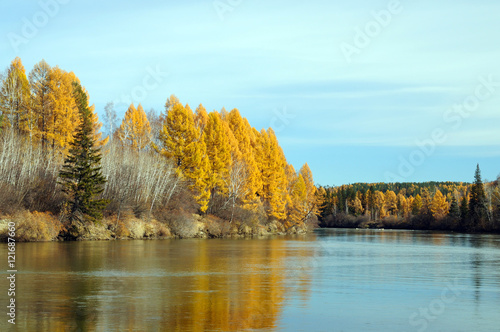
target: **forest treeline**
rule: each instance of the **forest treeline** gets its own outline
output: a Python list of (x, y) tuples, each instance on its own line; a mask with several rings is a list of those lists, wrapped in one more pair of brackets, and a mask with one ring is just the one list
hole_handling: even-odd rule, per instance
[(499, 181), (483, 183), (478, 164), (474, 177), (474, 183), (450, 182), (394, 183), (376, 183), (372, 184), (360, 183), (335, 187), (320, 187), (318, 192), (322, 199), (320, 210), (320, 225), (324, 227), (360, 227), (463, 231), (470, 232), (500, 232), (500, 192)]
[[(236, 109), (207, 112), (201, 104), (193, 111), (188, 104), (184, 105), (173, 95), (167, 99), (164, 112), (145, 111), (141, 105), (130, 105), (120, 125), (112, 102), (105, 106), (103, 128), (94, 106), (90, 106), (90, 97), (75, 74), (49, 65), (43, 59), (27, 74), (20, 58), (15, 58), (0, 79), (0, 216), (11, 217), (19, 221), (19, 228), (26, 233), (26, 239), (52, 239), (65, 230), (71, 191), (64, 190), (63, 179), (68, 183), (71, 174), (62, 172), (63, 164), (75, 150), (76, 137), (84, 122), (82, 114), (87, 113), (89, 138), (79, 138), (82, 142), (91, 139), (96, 151), (96, 169), (103, 178), (102, 187), (95, 199), (106, 203), (102, 213), (104, 220), (89, 219), (84, 231), (89, 232), (94, 228), (113, 237), (130, 237), (173, 235), (185, 237), (204, 232), (216, 236), (234, 233), (252, 233), (257, 229), (275, 231), (296, 230), (316, 221), (318, 197), (312, 173), (306, 163), (298, 172), (288, 162), (272, 129), (257, 131)], [(74, 86), (78, 86), (85, 101), (79, 100)], [(199, 220), (205, 220), (205, 226), (212, 229), (201, 229)]]

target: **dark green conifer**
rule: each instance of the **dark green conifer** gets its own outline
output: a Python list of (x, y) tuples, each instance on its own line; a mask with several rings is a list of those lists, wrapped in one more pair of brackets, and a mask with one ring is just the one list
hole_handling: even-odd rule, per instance
[(80, 84), (75, 82), (73, 88), (73, 93), (80, 115), (81, 122), (76, 132), (68, 154), (65, 159), (63, 167), (59, 174), (60, 182), (68, 198), (67, 204), (70, 226), (69, 233), (73, 236), (78, 236), (81, 232), (81, 228), (89, 221), (93, 222), (102, 218), (102, 211), (107, 204), (106, 200), (96, 198), (103, 190), (103, 185), (106, 181), (102, 174), (100, 165), (101, 159), (100, 149), (96, 148), (93, 132), (92, 112), (88, 104), (87, 96)]
[(481, 174), (480, 169), (478, 164), (476, 169), (474, 182), (471, 187), (470, 199), (469, 200), (469, 228), (472, 230), (477, 230), (479, 226), (483, 225), (487, 217), (488, 212), (486, 202), (486, 196), (483, 183), (481, 178)]

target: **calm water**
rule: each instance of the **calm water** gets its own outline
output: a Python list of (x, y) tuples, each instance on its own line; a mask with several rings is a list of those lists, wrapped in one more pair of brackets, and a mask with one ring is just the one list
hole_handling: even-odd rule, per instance
[[(26, 331), (278, 331), (500, 331), (500, 235), (470, 235), (403, 231), (341, 230), (322, 230), (302, 236), (241, 240), (185, 240), (52, 243), (26, 243), (17, 245), (17, 330)], [(0, 244), (2, 263), (0, 289), (3, 309), (7, 305), (6, 258), (6, 244)], [(11, 328), (2, 312), (0, 330)]]

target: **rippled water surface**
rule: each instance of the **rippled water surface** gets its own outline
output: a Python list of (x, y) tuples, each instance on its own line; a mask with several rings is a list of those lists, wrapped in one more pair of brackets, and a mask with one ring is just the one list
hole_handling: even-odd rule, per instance
[[(500, 235), (471, 235), (406, 231), (336, 229), (332, 230), (319, 230), (309, 235), (239, 240), (190, 240), (36, 243), (17, 244), (17, 323), (14, 330), (25, 331), (266, 331), (498, 331), (500, 327)], [(7, 304), (6, 256), (7, 245), (0, 244), (3, 259), (0, 291), (4, 309)], [(12, 328), (3, 312), (0, 324), (0, 331)]]

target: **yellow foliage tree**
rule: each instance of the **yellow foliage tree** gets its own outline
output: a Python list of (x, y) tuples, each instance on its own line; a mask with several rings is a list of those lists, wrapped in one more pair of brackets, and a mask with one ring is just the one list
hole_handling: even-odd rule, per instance
[(307, 213), (306, 201), (307, 199), (307, 191), (306, 184), (302, 175), (303, 174), (299, 174), (297, 178), (293, 184), (290, 201), (289, 208), (288, 217), (285, 224), (289, 227), (294, 225), (298, 225), (302, 224)]
[(354, 211), (355, 215), (359, 216), (359, 215), (363, 214), (364, 210), (361, 200), (356, 196), (350, 203), (350, 205)]
[(278, 143), (277, 139), (273, 130), (270, 128), (266, 131), (262, 130), (259, 137), (259, 146), (257, 150), (257, 157), (259, 169), (262, 177), (262, 187), (259, 194), (264, 203), (268, 216), (283, 221), (286, 219), (286, 204), (288, 200), (287, 185), (287, 180), (285, 172), (287, 163), (283, 152)]
[(378, 216), (379, 218), (383, 218), (386, 216), (385, 205), (385, 198), (384, 194), (380, 191), (375, 191), (374, 194), (374, 205), (376, 212), (375, 210), (376, 215), (378, 211)]
[(48, 95), (50, 91), (49, 81), (50, 79), (51, 67), (43, 60), (34, 66), (29, 75), (30, 86), (32, 97), (32, 102), (31, 106), (35, 115), (36, 123), (34, 135), (41, 143), (43, 148), (47, 145), (48, 141), (47, 135), (49, 122), (50, 108)]
[(393, 215), (397, 215), (398, 210), (397, 207), (397, 197), (394, 191), (388, 190), (387, 190), (385, 194), (385, 209), (389, 214)]
[(167, 112), (164, 123), (160, 133), (160, 140), (162, 144), (160, 153), (173, 160), (179, 173), (187, 179), (190, 183), (190, 189), (195, 193), (195, 197), (200, 206), (200, 211), (204, 213), (208, 208), (210, 193), (208, 189), (208, 176), (210, 171), (210, 167), (206, 155), (207, 150), (203, 137), (197, 129), (194, 122), (194, 116), (189, 106), (185, 107), (179, 102), (170, 105), (169, 101), (174, 98), (172, 97), (167, 101), (166, 108)]
[(432, 214), (431, 207), (432, 199), (429, 191), (427, 188), (423, 188), (421, 192), (422, 206), (421, 204), (420, 214), (426, 215), (430, 215)]
[(195, 123), (195, 126), (201, 134), (203, 134), (206, 124), (207, 126), (208, 118), (208, 114), (206, 110), (202, 104), (200, 104), (195, 111), (195, 115), (194, 119)]
[(79, 81), (73, 73), (69, 73), (57, 67), (55, 67), (50, 70), (48, 77), (48, 84), (49, 90), (47, 96), (49, 105), (46, 110), (48, 114), (44, 115), (47, 119), (44, 137), (45, 136), (54, 151), (57, 147), (66, 150), (73, 139), (73, 135), (80, 122), (80, 118), (73, 94), (73, 83)]
[(117, 136), (124, 145), (132, 147), (135, 150), (140, 151), (148, 147), (151, 141), (151, 128), (145, 112), (140, 103), (136, 109), (132, 103), (126, 112), (121, 124), (116, 133)]
[(254, 144), (255, 138), (252, 129), (246, 120), (242, 118), (238, 110), (234, 108), (228, 115), (226, 120), (233, 135), (238, 145), (238, 149), (240, 153), (240, 162), (243, 166), (246, 177), (245, 180), (245, 189), (246, 193), (244, 199), (245, 206), (248, 206), (255, 202), (256, 198), (256, 194), (262, 185), (261, 176), (255, 158)]
[(402, 193), (400, 193), (397, 195), (398, 205), (398, 211), (400, 215), (404, 218), (408, 217), (410, 212), (410, 206), (408, 203), (408, 201)]
[(422, 205), (423, 205), (421, 196), (418, 193), (413, 200), (411, 207), (412, 214), (415, 215), (419, 214), (421, 209), (422, 209)]
[(439, 220), (443, 218), (447, 215), (449, 211), (449, 207), (445, 196), (443, 196), (440, 190), (437, 190), (432, 200), (430, 207), (433, 217), (437, 220)]
[(231, 165), (231, 148), (227, 131), (218, 112), (210, 112), (203, 136), (205, 142), (208, 160), (209, 162), (208, 183), (208, 188), (211, 192), (213, 197), (217, 191), (223, 195), (227, 195), (227, 184), (229, 176), (229, 172)]
[(32, 113), (30, 88), (24, 67), (20, 58), (16, 57), (11, 63), (10, 67), (7, 70), (6, 76), (4, 79), (0, 88), (0, 114), (4, 119), (4, 126), (9, 126), (22, 133), (31, 133), (34, 127), (35, 119)]
[(318, 214), (317, 189), (314, 183), (313, 174), (306, 162), (302, 167), (299, 172), (302, 177), (306, 186), (306, 197), (304, 202), (305, 206), (305, 214), (303, 220), (306, 221)]

